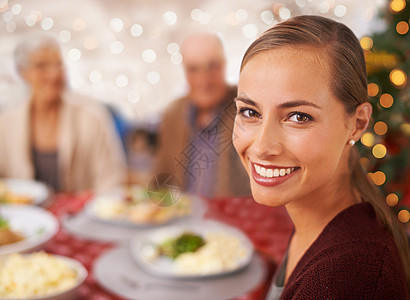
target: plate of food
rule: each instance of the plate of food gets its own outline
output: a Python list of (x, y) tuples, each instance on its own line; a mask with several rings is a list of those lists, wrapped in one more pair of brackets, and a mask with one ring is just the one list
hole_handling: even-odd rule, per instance
[(87, 276), (87, 271), (81, 263), (71, 258), (50, 254), (43, 252), (35, 252), (30, 254), (25, 254), (15, 253), (0, 257), (0, 300), (6, 299), (37, 300), (63, 300), (76, 299), (77, 288), (83, 283)]
[(0, 255), (8, 254), (16, 252), (24, 252), (35, 249), (39, 247), (53, 237), (57, 232), (59, 228), (59, 224), (55, 216), (43, 208), (32, 206), (9, 205), (0, 205)]
[(25, 179), (9, 178), (0, 179), (0, 203), (13, 204), (29, 204), (40, 205), (49, 198), (50, 192), (48, 188), (44, 183), (37, 181)]
[(204, 204), (200, 198), (190, 195), (181, 193), (179, 194), (174, 194), (168, 191), (160, 191), (152, 192), (140, 186), (135, 186), (127, 190), (123, 189), (116, 192), (95, 196), (85, 207), (85, 211), (86, 215), (95, 220), (119, 226), (144, 227), (154, 227), (160, 225), (164, 225), (176, 220), (193, 215), (200, 216), (205, 212), (205, 208)]
[(236, 228), (220, 222), (208, 220), (202, 220), (200, 221), (192, 222), (148, 230), (132, 239), (131, 242), (131, 253), (133, 258), (139, 266), (149, 273), (154, 275), (163, 277), (184, 279), (189, 278), (200, 278), (220, 276), (237, 272), (245, 268), (250, 262), (252, 258), (254, 249), (252, 243), (243, 232)]

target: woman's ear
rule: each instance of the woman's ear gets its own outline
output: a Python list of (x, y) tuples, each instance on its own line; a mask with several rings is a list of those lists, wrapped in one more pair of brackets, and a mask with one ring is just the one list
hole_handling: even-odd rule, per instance
[(372, 113), (372, 106), (370, 103), (366, 102), (359, 105), (356, 109), (356, 110), (353, 122), (353, 129), (352, 133), (351, 138), (352, 139), (356, 141), (359, 140), (363, 132), (367, 129)]

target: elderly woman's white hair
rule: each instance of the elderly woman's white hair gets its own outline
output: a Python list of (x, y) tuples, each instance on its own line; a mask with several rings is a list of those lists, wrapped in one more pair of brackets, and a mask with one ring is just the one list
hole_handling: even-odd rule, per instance
[(30, 55), (39, 50), (47, 48), (53, 48), (62, 51), (59, 43), (55, 36), (45, 33), (36, 33), (27, 36), (15, 47), (14, 54), (14, 61), (17, 72), (19, 74), (27, 68), (28, 66)]

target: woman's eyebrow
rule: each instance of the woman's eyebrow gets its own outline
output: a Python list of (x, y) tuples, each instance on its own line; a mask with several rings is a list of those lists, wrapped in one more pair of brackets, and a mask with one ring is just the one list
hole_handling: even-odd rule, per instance
[(318, 109), (322, 109), (322, 108), (314, 103), (304, 100), (294, 100), (292, 101), (288, 101), (277, 105), (277, 108), (282, 109), (299, 107), (300, 106), (310, 106)]
[(240, 101), (246, 104), (253, 106), (257, 108), (259, 108), (259, 105), (255, 102), (254, 101), (249, 99), (246, 95), (242, 96), (243, 94), (242, 92), (241, 95), (235, 98), (234, 101), (235, 102)]

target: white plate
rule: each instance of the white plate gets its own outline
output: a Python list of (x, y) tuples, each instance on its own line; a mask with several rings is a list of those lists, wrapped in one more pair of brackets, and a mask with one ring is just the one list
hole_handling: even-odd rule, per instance
[(129, 247), (120, 246), (106, 251), (99, 256), (93, 264), (93, 278), (105, 289), (122, 298), (127, 299), (172, 300), (209, 300), (244, 299), (240, 297), (259, 287), (266, 281), (268, 268), (266, 263), (255, 253), (248, 267), (239, 272), (226, 276), (201, 279), (202, 278), (193, 279), (189, 278), (185, 279), (163, 278), (146, 272), (136, 264), (131, 255)]
[[(74, 259), (68, 257), (57, 255), (52, 255), (59, 259), (63, 260), (68, 266), (76, 272), (77, 276), (77, 281), (75, 285), (68, 289), (57, 293), (51, 294), (47, 296), (38, 297), (24, 298), (18, 298), (21, 300), (68, 300), (77, 299), (78, 294), (77, 293), (78, 288), (85, 280), (88, 274), (88, 273), (84, 266), (78, 261)], [(0, 298), (0, 300), (10, 300), (12, 299), (6, 298)]]
[[(193, 195), (188, 195), (184, 194), (183, 197), (188, 197), (191, 202), (191, 212), (186, 215), (181, 216), (177, 216), (168, 220), (164, 222), (146, 222), (148, 223), (140, 222), (135, 222), (125, 219), (114, 219), (104, 218), (95, 213), (95, 208), (96, 202), (102, 197), (108, 200), (111, 196), (113, 201), (121, 201), (118, 195), (112, 195), (107, 196), (103, 195), (96, 196), (88, 202), (85, 206), (84, 211), (87, 216), (91, 219), (105, 224), (112, 225), (120, 227), (143, 228), (150, 228), (162, 226), (172, 223), (178, 220), (193, 218), (202, 218), (206, 210), (206, 205), (203, 199)], [(169, 209), (168, 207), (163, 209)]]
[(50, 193), (49, 190), (45, 184), (41, 182), (32, 180), (24, 179), (6, 178), (8, 179), (3, 179), (6, 185), (8, 190), (14, 194), (24, 196), (30, 197), (33, 201), (33, 205), (41, 205), (44, 201), (48, 199)]
[[(193, 278), (204, 278), (225, 275), (236, 272), (246, 267), (252, 259), (254, 249), (252, 243), (243, 232), (236, 228), (223, 223), (209, 220), (198, 220), (194, 222), (187, 222), (183, 224), (148, 230), (131, 239), (131, 253), (136, 263), (148, 272), (154, 275), (163, 277), (184, 279)], [(211, 233), (222, 233), (235, 238), (239, 241), (239, 247), (244, 250), (244, 255), (237, 260), (234, 268), (213, 272), (197, 274), (178, 273), (174, 268), (174, 261), (169, 258), (161, 256), (154, 260), (146, 255), (148, 249), (148, 252), (169, 238), (173, 238), (187, 231), (195, 233), (204, 237)]]
[(9, 254), (15, 252), (25, 252), (31, 250), (36, 249), (49, 240), (56, 234), (59, 228), (59, 224), (56, 218), (53, 214), (42, 208), (34, 206), (8, 205), (0, 205), (0, 208), (2, 217), (8, 220), (12, 230), (22, 234), (24, 238), (22, 241), (6, 245), (0, 246), (0, 255)]

